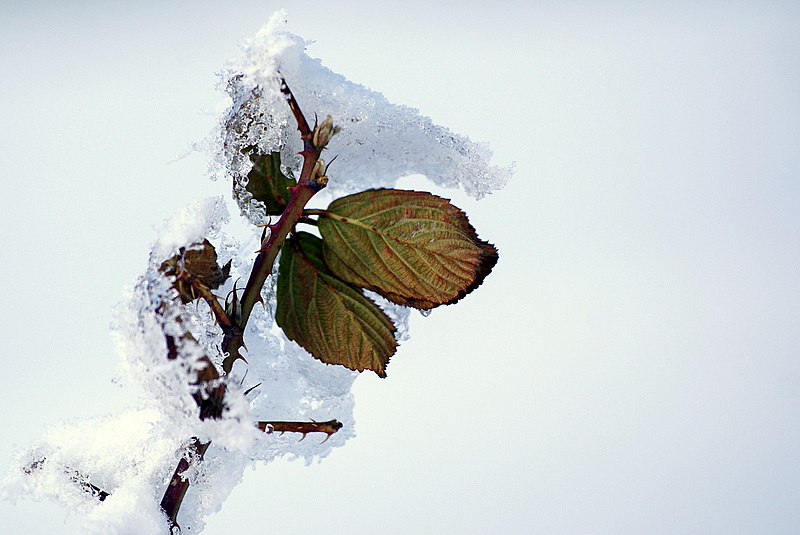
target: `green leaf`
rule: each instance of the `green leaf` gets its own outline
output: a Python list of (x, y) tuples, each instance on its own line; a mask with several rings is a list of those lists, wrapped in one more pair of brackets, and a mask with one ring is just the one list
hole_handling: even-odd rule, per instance
[(455, 303), (482, 283), (499, 258), (495, 246), (479, 239), (464, 213), (445, 199), (426, 192), (389, 189), (373, 189), (334, 200), (325, 211), (321, 211), (318, 226), (323, 239), (324, 258), (331, 271), (344, 281), (373, 291), (396, 303), (425, 310), (444, 304)]
[(200, 284), (212, 290), (222, 285), (229, 277), (231, 261), (221, 268), (217, 263), (217, 254), (212, 244), (207, 239), (195, 244), (187, 248), (181, 248), (178, 254), (163, 262), (159, 269), (167, 275), (176, 277), (173, 287), (177, 290), (183, 303), (187, 303), (199, 297), (192, 286), (194, 284)]
[(316, 358), (328, 364), (338, 364), (354, 370), (372, 370), (381, 377), (385, 377), (388, 360), (396, 351), (397, 343), (394, 337), (395, 327), (385, 313), (359, 289), (340, 280), (331, 273), (322, 259), (322, 244), (320, 239), (309, 233), (297, 232), (282, 247), (277, 284), (277, 298), (276, 321), (288, 338), (295, 341)]
[(280, 215), (288, 202), (291, 195), (289, 188), (296, 184), (296, 180), (283, 174), (281, 167), (280, 153), (263, 154), (255, 152), (249, 156), (254, 165), (247, 176), (247, 182), (245, 189), (252, 195), (255, 200), (263, 202), (266, 207), (266, 214), (271, 215)]

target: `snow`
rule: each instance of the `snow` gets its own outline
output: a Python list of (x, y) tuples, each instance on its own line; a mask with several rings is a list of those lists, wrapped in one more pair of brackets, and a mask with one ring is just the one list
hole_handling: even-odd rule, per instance
[[(262, 293), (266, 306), (254, 308), (245, 333), (247, 363), (237, 362), (227, 379), (226, 408), (221, 419), (199, 421), (190, 379), (205, 355), (219, 367), (224, 357), (220, 349), (223, 333), (204, 303), (179, 304), (170, 281), (158, 270), (163, 261), (207, 237), (216, 248), (220, 266), (232, 259), (231, 278), (214, 293), (222, 297), (234, 291), (234, 282), (247, 280), (258, 247), (260, 230), (255, 227), (234, 238), (228, 230), (241, 223), (229, 217), (232, 202), (219, 197), (192, 202), (163, 225), (153, 246), (147, 269), (127, 290), (125, 298), (115, 311), (113, 329), (120, 357), (120, 382), (143, 387), (139, 404), (123, 413), (58, 424), (18, 459), (17, 468), (4, 484), (9, 495), (53, 499), (85, 516), (87, 533), (124, 534), (167, 534), (167, 521), (158, 504), (190, 437), (212, 442), (203, 462), (186, 474), (192, 482), (177, 520), (184, 530), (202, 531), (204, 517), (218, 510), (248, 466), (286, 456), (309, 463), (323, 458), (354, 436), (354, 401), (351, 388), (358, 373), (317, 361), (281, 333), (274, 324), (274, 280), (269, 278)], [(246, 172), (249, 163), (238, 150), (251, 143), (266, 151), (281, 150), (285, 166), (297, 165), (300, 146), (295, 124), (277, 83), (278, 72), (285, 77), (307, 117), (332, 115), (342, 131), (331, 140), (329, 154), (339, 156), (330, 173), (329, 196), (380, 186), (390, 186), (405, 175), (424, 174), (438, 185), (463, 187), (469, 194), (479, 198), (505, 185), (512, 170), (489, 165), (490, 150), (435, 124), (412, 108), (391, 104), (380, 94), (344, 79), (305, 54), (305, 40), (284, 31), (286, 12), (280, 12), (246, 45), (241, 58), (230, 63), (222, 74), (233, 102), (219, 127), (216, 166), (227, 174)], [(344, 427), (324, 442), (325, 434), (312, 434), (300, 442), (298, 434), (261, 433), (254, 424), (266, 420), (324, 421), (337, 418)], [(407, 339), (408, 310), (375, 298), (398, 325), (398, 340)], [(188, 332), (192, 337), (179, 342), (178, 358), (168, 361), (165, 333), (178, 339)], [(262, 222), (257, 207), (242, 210), (254, 222)], [(230, 124), (249, 124), (245, 132), (226, 129)], [(110, 494), (102, 502), (96, 493), (101, 490)], [(242, 108), (253, 94), (259, 98)]]
[[(223, 128), (223, 153), (218, 157), (228, 169), (249, 170), (249, 162), (242, 160), (237, 149), (254, 144), (266, 153), (281, 150), (283, 164), (299, 161), (297, 154), (302, 148), (291, 113), (279, 88), (278, 72), (283, 76), (307, 118), (333, 116), (334, 124), (342, 129), (332, 140), (326, 159), (337, 158), (330, 170), (329, 194), (337, 196), (373, 187), (392, 187), (399, 178), (413, 174), (422, 174), (438, 185), (448, 187), (462, 186), (469, 195), (480, 198), (504, 186), (513, 172), (512, 167), (500, 167), (490, 163), (492, 154), (487, 145), (475, 143), (436, 124), (413, 108), (390, 103), (382, 94), (350, 81), (322, 65), (321, 61), (304, 54), (306, 41), (285, 31), (286, 11), (279, 11), (245, 47), (242, 57), (230, 63), (223, 72), (223, 80), (234, 80), (225, 87), (234, 102), (226, 121), (254, 125), (244, 136), (226, 134)], [(254, 105), (246, 104), (253, 94), (260, 95)]]

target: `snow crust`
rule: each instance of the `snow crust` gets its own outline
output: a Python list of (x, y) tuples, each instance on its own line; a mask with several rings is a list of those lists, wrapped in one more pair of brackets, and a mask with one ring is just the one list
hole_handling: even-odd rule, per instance
[[(242, 162), (237, 150), (243, 146), (254, 145), (266, 152), (281, 151), (284, 165), (297, 166), (301, 142), (296, 132), (296, 124), (280, 90), (278, 73), (283, 76), (309, 121), (316, 115), (320, 121), (330, 114), (342, 131), (333, 138), (325, 157), (338, 159), (331, 168), (328, 193), (337, 197), (372, 187), (392, 187), (400, 177), (420, 173), (438, 185), (448, 187), (462, 186), (469, 195), (479, 198), (505, 186), (514, 169), (490, 164), (492, 153), (487, 144), (476, 143), (436, 124), (413, 108), (390, 103), (383, 95), (353, 82), (323, 66), (319, 59), (311, 58), (305, 53), (306, 41), (285, 31), (287, 12), (279, 10), (246, 46), (242, 57), (228, 66), (223, 73), (225, 80), (233, 80), (225, 88), (233, 99), (232, 114), (245, 112), (249, 129), (247, 135), (233, 139), (229, 135), (222, 144), (229, 167), (249, 169), (249, 162)], [(255, 107), (247, 103), (255, 93), (260, 96)]]
[[(193, 202), (164, 224), (154, 244), (146, 272), (129, 287), (114, 314), (113, 333), (120, 356), (120, 376), (123, 383), (139, 383), (144, 391), (137, 405), (122, 413), (57, 424), (22, 456), (4, 484), (7, 495), (54, 499), (85, 517), (85, 533), (159, 535), (168, 533), (167, 521), (158, 503), (191, 437), (212, 443), (203, 461), (188, 474), (191, 484), (177, 521), (186, 532), (201, 532), (204, 518), (219, 509), (248, 466), (286, 456), (309, 462), (323, 458), (354, 436), (353, 399), (351, 389), (357, 373), (341, 367), (325, 365), (285, 338), (274, 322), (274, 280), (268, 280), (262, 292), (266, 306), (254, 308), (245, 335), (247, 364), (238, 361), (227, 378), (226, 409), (221, 419), (200, 421), (191, 380), (205, 355), (221, 369), (221, 331), (205, 303), (180, 304), (170, 281), (158, 268), (181, 249), (208, 238), (216, 249), (220, 266), (231, 260), (231, 277), (215, 293), (223, 297), (234, 290), (234, 281), (247, 281), (259, 242), (260, 229), (230, 216), (232, 201), (214, 197)], [(389, 103), (382, 95), (344, 79), (305, 54), (305, 41), (285, 31), (286, 12), (280, 11), (244, 48), (242, 56), (223, 71), (232, 107), (220, 123), (216, 163), (226, 176), (247, 172), (250, 164), (239, 150), (251, 144), (265, 151), (281, 150), (286, 167), (297, 166), (300, 143), (294, 120), (279, 89), (278, 73), (285, 77), (307, 117), (331, 115), (343, 130), (332, 139), (329, 152), (339, 154), (328, 190), (333, 196), (372, 187), (391, 186), (400, 177), (422, 173), (441, 186), (460, 186), (477, 198), (503, 186), (512, 170), (490, 165), (490, 150), (431, 122), (414, 109)], [(265, 434), (255, 427), (259, 420), (325, 421), (337, 418), (344, 427), (322, 444), (325, 434), (311, 434), (301, 442), (298, 434)], [(400, 341), (407, 337), (408, 311), (371, 294), (396, 322)], [(165, 334), (179, 339), (178, 358), (168, 361)], [(255, 223), (263, 219), (254, 207), (242, 211)]]

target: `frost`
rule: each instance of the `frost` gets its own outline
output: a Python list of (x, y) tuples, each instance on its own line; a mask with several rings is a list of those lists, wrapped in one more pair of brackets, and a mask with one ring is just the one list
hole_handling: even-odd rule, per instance
[[(250, 225), (239, 242), (226, 229), (243, 227), (229, 216), (231, 201), (215, 197), (191, 203), (161, 227), (144, 274), (129, 287), (114, 314), (113, 333), (120, 355), (120, 381), (141, 384), (143, 391), (138, 404), (123, 413), (64, 423), (53, 428), (18, 459), (17, 468), (5, 481), (6, 494), (54, 499), (86, 518), (85, 533), (157, 535), (168, 533), (168, 523), (158, 503), (191, 438), (212, 442), (202, 462), (185, 474), (191, 482), (177, 522), (186, 530), (201, 532), (204, 517), (218, 510), (248, 466), (286, 456), (310, 462), (323, 458), (354, 435), (354, 402), (351, 388), (358, 373), (318, 361), (284, 336), (274, 322), (274, 280), (269, 279), (261, 293), (266, 306), (253, 309), (245, 333), (247, 365), (238, 361), (224, 381), (227, 389), (221, 418), (198, 419), (196, 395), (204, 395), (192, 381), (208, 360), (221, 369), (223, 332), (204, 302), (181, 304), (169, 278), (159, 269), (164, 261), (207, 238), (214, 244), (220, 265), (232, 260), (230, 279), (214, 292), (220, 296), (232, 295), (251, 272), (260, 231)], [(278, 12), (245, 48), (242, 57), (229, 65), (224, 74), (232, 102), (219, 131), (216, 164), (230, 174), (246, 174), (250, 165), (245, 148), (258, 147), (262, 152), (281, 151), (284, 166), (296, 166), (300, 143), (293, 118), (279, 89), (278, 76), (284, 76), (307, 117), (332, 115), (342, 130), (330, 143), (330, 154), (339, 155), (326, 194), (335, 195), (373, 187), (390, 186), (405, 175), (422, 174), (442, 186), (460, 186), (477, 198), (505, 185), (512, 169), (490, 165), (490, 149), (438, 126), (412, 108), (391, 104), (381, 95), (335, 74), (305, 54), (305, 41), (285, 31), (285, 12)], [(338, 419), (344, 427), (323, 442), (324, 435), (312, 435), (301, 442), (295, 433), (263, 433), (257, 428), (258, 421), (324, 421)], [(372, 295), (397, 325), (397, 340), (408, 338), (408, 310)], [(251, 220), (259, 215), (244, 209)]]
[[(163, 433), (169, 426), (158, 411), (138, 408), (119, 415), (80, 420), (51, 428), (39, 443), (18, 459), (18, 471), (9, 486), (36, 499), (51, 498), (85, 515), (87, 533), (130, 533), (125, 526), (135, 526), (139, 533), (166, 533), (166, 525), (154, 494), (163, 486), (163, 464), (169, 460), (175, 460), (179, 442)], [(110, 493), (103, 501), (98, 500), (100, 490)]]
[[(220, 420), (198, 421), (190, 375), (200, 364), (197, 359), (207, 354), (218, 366), (222, 359), (219, 348), (223, 334), (205, 305), (175, 305), (165, 311), (163, 303), (176, 295), (170, 281), (159, 270), (162, 261), (203, 236), (212, 236), (223, 263), (227, 255), (251, 260), (234, 263), (228, 283), (217, 291), (222, 295), (233, 290), (233, 282), (248, 275), (259, 238), (255, 233), (242, 244), (225, 234), (223, 224), (228, 219), (225, 201), (216, 197), (192, 203), (163, 225), (161, 237), (153, 246), (150, 262), (144, 275), (131, 286), (115, 312), (113, 331), (121, 358), (120, 375), (123, 382), (139, 382), (145, 391), (138, 406), (123, 414), (65, 423), (50, 430), (44, 438), (17, 461), (19, 469), (6, 484), (13, 494), (53, 499), (85, 515), (87, 533), (137, 534), (167, 534), (167, 522), (158, 504), (190, 436), (213, 443), (196, 471), (189, 473), (191, 485), (178, 519), (181, 526), (201, 531), (204, 517), (218, 510), (248, 466), (285, 456), (310, 462), (323, 458), (353, 435), (353, 397), (350, 391), (357, 373), (322, 363), (285, 338), (280, 330), (273, 329), (274, 317), (265, 306), (254, 309), (246, 332), (248, 365), (235, 368), (228, 380), (227, 407)], [(301, 442), (298, 434), (261, 433), (254, 424), (259, 421), (324, 421), (336, 418), (345, 426), (322, 444), (325, 435), (311, 435)], [(166, 360), (165, 332), (176, 337), (190, 331), (194, 342), (184, 344), (177, 360)], [(100, 490), (109, 495), (102, 501), (98, 499)], [(244, 391), (258, 384), (246, 397)], [(272, 290), (269, 282), (264, 295)]]
[(178, 248), (200, 242), (205, 238), (214, 238), (219, 232), (222, 225), (229, 221), (229, 215), (225, 200), (221, 197), (197, 200), (185, 207), (169, 220), (165, 222), (159, 232), (159, 238), (153, 248), (151, 255), (151, 260), (155, 259), (159, 264), (177, 252)]
[(336, 196), (374, 187), (390, 187), (401, 177), (416, 173), (424, 175), (437, 184), (448, 187), (462, 186), (469, 195), (479, 198), (504, 186), (512, 174), (512, 168), (490, 165), (491, 151), (486, 144), (475, 143), (436, 124), (413, 108), (390, 103), (382, 94), (350, 81), (323, 66), (320, 60), (309, 57), (305, 52), (306, 41), (285, 31), (286, 11), (277, 12), (246, 46), (242, 58), (230, 64), (223, 74), (233, 102), (221, 132), (224, 150), (219, 159), (224, 166), (241, 173), (249, 170), (250, 162), (242, 158), (240, 151), (243, 147), (256, 146), (266, 153), (280, 150), (284, 165), (297, 166), (297, 154), (302, 148), (291, 113), (279, 88), (279, 75), (284, 77), (307, 117), (332, 115), (336, 125), (343, 129), (332, 140), (327, 154), (338, 157), (330, 173), (329, 193)]

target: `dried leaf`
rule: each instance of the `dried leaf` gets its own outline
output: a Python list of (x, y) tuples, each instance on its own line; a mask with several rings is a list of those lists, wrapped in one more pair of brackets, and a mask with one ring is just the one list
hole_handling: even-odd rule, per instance
[(212, 290), (218, 288), (228, 279), (231, 265), (229, 261), (225, 266), (221, 267), (217, 264), (217, 255), (213, 245), (207, 240), (186, 248), (181, 248), (178, 254), (162, 263), (160, 270), (167, 275), (177, 277), (173, 285), (178, 291), (182, 302), (187, 303), (199, 297), (191, 286), (194, 284), (201, 284)]
[(295, 234), (282, 248), (277, 285), (277, 301), (276, 320), (288, 338), (295, 341), (316, 358), (328, 364), (339, 364), (354, 370), (372, 370), (381, 377), (387, 376), (385, 369), (390, 357), (396, 352), (397, 343), (394, 337), (395, 327), (385, 313), (358, 289), (340, 280), (331, 273), (322, 259), (322, 244), (320, 239), (308, 233), (302, 232)]
[(455, 303), (482, 283), (499, 258), (495, 246), (479, 239), (464, 213), (445, 199), (429, 193), (394, 189), (373, 189), (334, 200), (319, 218), (319, 230), (323, 238), (324, 259), (332, 272), (346, 282), (374, 291), (396, 303), (425, 310), (444, 304)]

